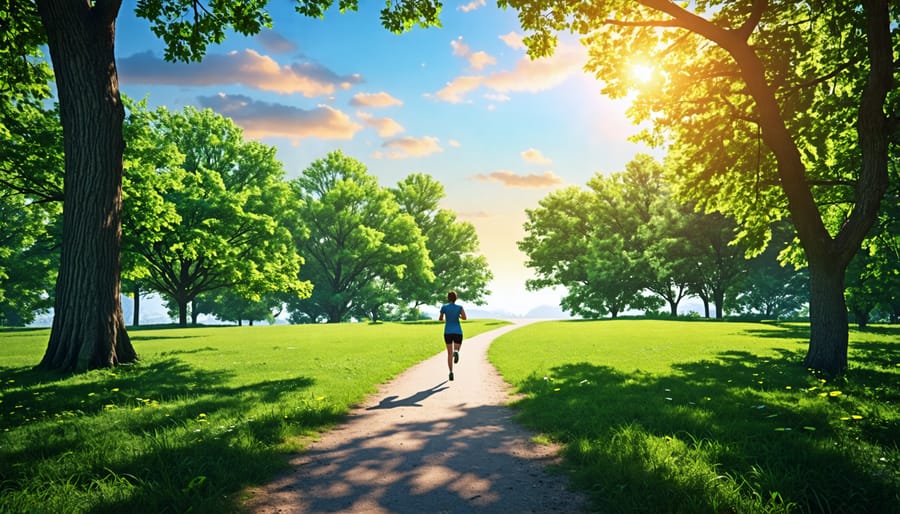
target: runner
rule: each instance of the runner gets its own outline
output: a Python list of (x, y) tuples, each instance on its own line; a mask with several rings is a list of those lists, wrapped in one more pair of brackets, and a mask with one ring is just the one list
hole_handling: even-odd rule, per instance
[(467, 316), (462, 306), (456, 305), (457, 295), (455, 291), (450, 291), (447, 295), (448, 303), (442, 306), (440, 310), (439, 321), (445, 321), (444, 332), (444, 338), (447, 350), (447, 358), (449, 373), (449, 380), (454, 381), (453, 364), (458, 362), (463, 336), (460, 320), (466, 320)]

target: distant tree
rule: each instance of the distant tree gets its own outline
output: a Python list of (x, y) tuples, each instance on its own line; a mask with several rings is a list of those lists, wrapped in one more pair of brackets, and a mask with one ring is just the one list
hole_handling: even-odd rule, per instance
[[(6, 94), (6, 85), (25, 82), (32, 85), (31, 74), (41, 66), (32, 66), (28, 60), (44, 42), (48, 46), (56, 77), (65, 140), (66, 200), (63, 212), (63, 239), (50, 341), (41, 366), (47, 369), (83, 370), (111, 366), (137, 359), (126, 331), (119, 296), (122, 159), (124, 144), (122, 129), (124, 111), (119, 92), (114, 49), (116, 20), (122, 5), (121, 0), (73, 3), (67, 0), (7, 0), (6, 16), (0, 17), (0, 63), (3, 67), (1, 94)], [(201, 60), (209, 44), (222, 42), (228, 29), (245, 35), (254, 34), (271, 23), (264, 0), (252, 3), (229, 1), (206, 3), (186, 0), (152, 0), (137, 2), (136, 14), (150, 21), (152, 31), (167, 43), (165, 55), (168, 60)], [(381, 24), (398, 33), (415, 25), (428, 26), (439, 25), (440, 2), (430, 0), (404, 0), (388, 3), (381, 13)], [(300, 0), (294, 9), (305, 16), (322, 17), (334, 0)], [(341, 11), (357, 10), (357, 0), (340, 1)], [(81, 267), (82, 262), (96, 263), (89, 273)]]
[(575, 186), (552, 192), (539, 202), (539, 208), (526, 210), (525, 238), (517, 243), (527, 257), (526, 265), (534, 270), (536, 277), (527, 281), (526, 286), (531, 290), (560, 285), (567, 289), (560, 306), (573, 314), (593, 319), (608, 314), (614, 318), (627, 309), (640, 309), (654, 306), (657, 302), (642, 293), (648, 282), (644, 261), (644, 238), (638, 234), (646, 228), (644, 222), (649, 219), (649, 211), (639, 213), (645, 204), (635, 201), (620, 174), (607, 177), (597, 174), (587, 183), (592, 191), (586, 191)]
[[(671, 318), (677, 317), (679, 303), (690, 294), (691, 286), (698, 281), (698, 269), (697, 264), (701, 250), (694, 237), (696, 220), (687, 206), (679, 204), (672, 199), (668, 184), (664, 181), (662, 165), (646, 156), (638, 156), (640, 164), (639, 180), (633, 181), (636, 195), (641, 195), (646, 191), (652, 191), (655, 196), (638, 197), (638, 201), (647, 202), (649, 217), (645, 222), (646, 231), (639, 232), (646, 238), (643, 242), (644, 254), (643, 264), (647, 279), (646, 288), (668, 304)], [(626, 173), (635, 173), (632, 161)]]
[(251, 327), (255, 321), (265, 321), (269, 323), (274, 323), (276, 317), (282, 312), (283, 304), (276, 294), (272, 293), (262, 294), (258, 300), (251, 300), (239, 295), (228, 289), (222, 289), (211, 293), (204, 293), (195, 298), (191, 311), (192, 317), (202, 314), (209, 314), (221, 321), (235, 322), (240, 327), (245, 319)]
[[(900, 4), (886, 0), (866, 0), (857, 4), (779, 0), (736, 2), (720, 0), (681, 3), (661, 0), (574, 2), (566, 0), (499, 0), (500, 6), (517, 8), (531, 56), (543, 56), (554, 51), (557, 30), (582, 35), (591, 55), (586, 67), (604, 81), (604, 94), (621, 98), (633, 91), (630, 115), (636, 123), (650, 122), (653, 126), (642, 133), (642, 140), (667, 147), (678, 158), (683, 196), (703, 203), (702, 208), (731, 214), (744, 226), (751, 240), (764, 245), (769, 224), (780, 219), (792, 220), (810, 277), (810, 342), (805, 365), (835, 376), (847, 370), (848, 318), (843, 294), (845, 271), (877, 217), (879, 205), (887, 187), (889, 155), (896, 154), (900, 116), (896, 51), (900, 37)], [(632, 71), (635, 65), (652, 65), (656, 70), (651, 81), (640, 82)]]
[(411, 300), (415, 309), (419, 306), (440, 304), (446, 298), (447, 291), (454, 290), (464, 301), (480, 305), (484, 303), (484, 297), (488, 294), (487, 285), (493, 278), (485, 256), (478, 254), (479, 242), (474, 226), (470, 223), (457, 220), (457, 214), (451, 210), (439, 208), (439, 203), (446, 195), (442, 184), (429, 175), (419, 173), (410, 175), (398, 183), (397, 187), (391, 190), (400, 205), (402, 211), (412, 216), (426, 238), (426, 246), (433, 266), (434, 280), (418, 283), (413, 280), (404, 280), (397, 284), (401, 296)]
[(881, 209), (878, 220), (847, 270), (847, 286), (845, 294), (847, 305), (856, 322), (861, 328), (867, 324), (873, 311), (881, 311), (889, 321), (896, 323), (900, 318), (900, 180), (896, 166), (893, 170), (891, 185)]
[(38, 314), (46, 313), (52, 305), (54, 280), (58, 259), (59, 225), (57, 221), (59, 203), (43, 204), (27, 203), (24, 195), (9, 192), (0, 195), (0, 326), (23, 326), (33, 322)]
[(131, 297), (134, 303), (132, 326), (140, 326), (141, 298), (156, 293), (150, 289), (145, 280), (152, 274), (148, 261), (142, 257), (140, 250), (158, 241), (163, 233), (175, 231), (181, 219), (174, 203), (168, 201), (166, 196), (169, 192), (180, 189), (185, 176), (182, 166), (185, 157), (178, 149), (174, 141), (164, 141), (158, 131), (160, 111), (152, 111), (148, 109), (146, 100), (136, 102), (126, 97), (122, 97), (128, 110), (123, 128), (127, 145), (123, 159), (123, 215), (121, 274), (122, 293)]
[[(300, 263), (290, 231), (279, 222), (282, 217), (291, 216), (297, 209), (280, 163), (275, 159), (274, 149), (255, 142), (244, 142), (241, 130), (231, 121), (208, 110), (200, 111), (189, 107), (179, 114), (158, 109), (153, 117), (147, 118), (157, 138), (159, 148), (178, 148), (184, 158), (180, 169), (152, 169), (153, 163), (147, 165), (148, 174), (134, 174), (147, 182), (163, 181), (143, 186), (143, 194), (135, 199), (152, 201), (154, 208), (166, 213), (166, 221), (146, 220), (135, 213), (143, 222), (127, 228), (135, 234), (130, 248), (141, 260), (133, 269), (147, 268), (140, 281), (148, 287), (165, 295), (177, 304), (179, 324), (187, 325), (188, 306), (199, 294), (223, 288), (233, 288), (236, 293), (256, 302), (262, 294), (278, 291), (291, 291), (301, 296), (308, 295), (309, 284), (296, 279)], [(173, 158), (166, 163), (178, 162)]]
[(330, 323), (346, 321), (352, 313), (369, 304), (365, 296), (373, 294), (373, 281), (394, 285), (409, 280), (415, 283), (425, 283), (432, 280), (431, 264), (423, 235), (411, 215), (402, 212), (392, 192), (378, 185), (376, 177), (369, 174), (361, 162), (336, 151), (312, 163), (291, 185), (301, 204), (298, 217), (309, 230), (309, 235), (299, 241), (299, 252), (308, 259), (300, 274), (300, 278), (315, 285), (309, 299), (288, 301), (292, 322), (326, 321)]
[(710, 303), (715, 305), (717, 319), (723, 319), (727, 313), (726, 302), (728, 295), (742, 280), (747, 270), (748, 262), (745, 256), (746, 246), (734, 240), (738, 225), (731, 219), (718, 213), (699, 213), (692, 210), (685, 215), (691, 219), (688, 224), (689, 230), (685, 235), (691, 242), (696, 265), (690, 284), (690, 293), (699, 297), (704, 304), (705, 317), (710, 318)]
[(734, 292), (735, 296), (734, 303), (742, 309), (742, 313), (766, 319), (782, 319), (796, 316), (809, 302), (807, 283), (809, 279), (805, 269), (797, 269), (786, 260), (785, 256), (790, 250), (791, 229), (782, 223), (773, 227), (773, 239), (764, 252), (748, 261), (746, 275)]

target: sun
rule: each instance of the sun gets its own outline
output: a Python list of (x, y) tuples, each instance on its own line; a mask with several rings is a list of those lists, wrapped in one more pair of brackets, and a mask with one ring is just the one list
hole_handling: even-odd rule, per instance
[(635, 80), (641, 84), (645, 84), (651, 81), (653, 77), (654, 73), (654, 69), (652, 66), (644, 64), (631, 64), (631, 73)]

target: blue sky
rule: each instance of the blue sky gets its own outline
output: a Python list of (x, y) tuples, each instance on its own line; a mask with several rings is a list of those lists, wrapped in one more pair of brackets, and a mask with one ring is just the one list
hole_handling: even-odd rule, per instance
[(635, 154), (649, 149), (626, 141), (637, 130), (626, 121), (624, 101), (613, 102), (600, 94), (602, 84), (583, 70), (587, 54), (577, 41), (563, 41), (553, 58), (533, 61), (527, 56), (515, 11), (503, 11), (490, 2), (451, 2), (445, 2), (441, 28), (419, 29), (397, 36), (380, 27), (377, 2), (365, 2), (358, 13), (329, 12), (324, 20), (306, 18), (294, 12), (288, 2), (270, 3), (274, 28), (250, 38), (230, 33), (222, 45), (210, 47), (202, 63), (168, 63), (163, 60), (163, 44), (151, 32), (147, 21), (136, 19), (127, 2), (118, 20), (116, 46), (121, 91), (134, 98), (147, 98), (151, 106), (210, 108), (232, 119), (245, 130), (246, 136), (275, 147), (289, 177), (295, 177), (313, 161), (336, 149), (364, 163), (384, 186), (392, 186), (411, 173), (428, 173), (444, 184), (447, 194), (442, 204), (476, 226), (483, 252), (494, 274), (487, 308), (520, 315), (537, 306), (557, 304), (562, 291), (526, 292), (523, 282), (531, 276), (515, 243), (524, 237), (525, 209), (532, 208), (552, 190), (574, 184), (582, 187), (593, 174), (620, 171)]

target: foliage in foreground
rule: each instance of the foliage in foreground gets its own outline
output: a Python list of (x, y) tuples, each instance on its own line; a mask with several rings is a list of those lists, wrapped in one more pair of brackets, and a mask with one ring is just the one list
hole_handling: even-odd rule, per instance
[(879, 327), (850, 333), (850, 370), (839, 383), (819, 378), (800, 366), (809, 325), (645, 321), (551, 322), (526, 327), (497, 339), (490, 349), (491, 360), (524, 397), (516, 403), (520, 421), (564, 446), (564, 464), (578, 485), (592, 496), (597, 508), (604, 512), (739, 513), (836, 512), (847, 513), (896, 512), (900, 501), (900, 403), (900, 327)]
[[(303, 447), (303, 437), (319, 433), (341, 420), (350, 407), (383, 382), (417, 362), (443, 350), (440, 324), (426, 323), (193, 328), (164, 330), (133, 330), (132, 339), (142, 358), (137, 364), (73, 375), (32, 371), (32, 366), (39, 361), (48, 337), (48, 329), (0, 332), (0, 512), (93, 512), (228, 512), (236, 510), (237, 495), (243, 488), (269, 480), (285, 465), (286, 453)], [(481, 320), (466, 322), (468, 337), (498, 327), (502, 322)]]

